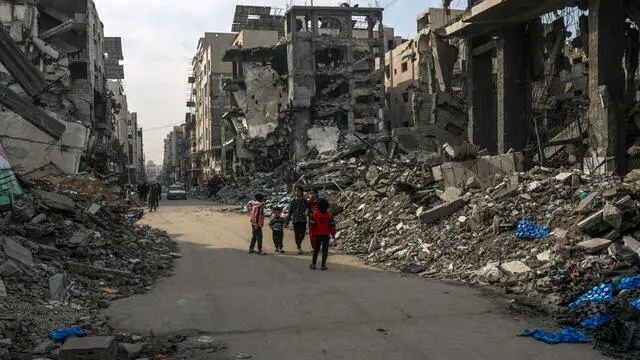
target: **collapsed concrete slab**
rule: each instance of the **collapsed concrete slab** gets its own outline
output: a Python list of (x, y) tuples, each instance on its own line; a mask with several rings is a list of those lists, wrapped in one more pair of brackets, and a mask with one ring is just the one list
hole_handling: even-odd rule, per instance
[(34, 97), (40, 94), (45, 88), (47, 84), (43, 76), (32, 64), (21, 49), (16, 44), (9, 34), (5, 30), (3, 26), (0, 26), (0, 61), (9, 72), (16, 80), (29, 96)]
[(449, 216), (465, 206), (467, 204), (467, 200), (464, 198), (458, 198), (458, 199), (436, 206), (420, 214), (419, 218), (420, 218), (425, 225), (428, 225), (438, 221), (443, 218)]
[[(0, 84), (0, 104), (4, 105), (8, 109), (19, 115), (38, 129), (56, 140), (60, 139), (66, 129), (65, 125), (52, 117), (43, 110), (37, 107), (31, 102), (18, 95), (7, 86)], [(7, 117), (6, 111), (1, 111), (0, 116), (2, 118)]]
[(446, 187), (458, 187), (463, 188), (469, 178), (475, 178), (483, 187), (491, 187), (496, 185), (496, 175), (504, 175), (522, 171), (524, 159), (522, 153), (513, 153), (503, 155), (479, 157), (475, 159), (462, 162), (448, 162), (437, 166), (432, 169), (436, 180), (443, 180)]

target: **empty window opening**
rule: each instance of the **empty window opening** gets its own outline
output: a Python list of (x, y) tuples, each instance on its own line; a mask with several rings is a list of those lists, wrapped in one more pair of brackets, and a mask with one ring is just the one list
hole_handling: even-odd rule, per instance
[(402, 71), (403, 73), (408, 71), (408, 62), (403, 62), (401, 66), (402, 67)]

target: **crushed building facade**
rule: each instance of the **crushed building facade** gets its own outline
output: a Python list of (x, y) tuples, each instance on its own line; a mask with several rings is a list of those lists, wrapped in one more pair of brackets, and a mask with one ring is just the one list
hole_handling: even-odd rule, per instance
[(292, 6), (285, 14), (284, 37), (276, 44), (265, 44), (261, 46), (239, 46), (226, 52), (224, 60), (233, 63), (233, 79), (225, 88), (232, 94), (235, 107), (226, 117), (236, 134), (235, 155), (237, 160), (232, 169), (248, 170), (245, 161), (249, 161), (252, 167), (263, 169), (274, 168), (288, 161), (302, 161), (315, 154), (336, 152), (346, 145), (359, 141), (351, 135), (355, 132), (363, 135), (382, 134), (389, 132), (384, 117), (384, 95), (383, 72), (376, 64), (384, 63), (384, 51), (395, 42), (392, 29), (385, 29), (382, 24), (382, 8)]
[(56, 0), (39, 2), (17, 0), (13, 1), (0, 1), (0, 109), (0, 121), (4, 126), (0, 134), (6, 153), (19, 174), (73, 174), (91, 168), (103, 173), (118, 169), (113, 143), (117, 138), (115, 116), (107, 90), (107, 65), (105, 61), (104, 28), (93, 0)]

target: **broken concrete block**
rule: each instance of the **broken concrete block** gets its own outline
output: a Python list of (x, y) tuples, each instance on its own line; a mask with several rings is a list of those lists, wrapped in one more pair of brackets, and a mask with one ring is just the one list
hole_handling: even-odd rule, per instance
[(490, 282), (496, 282), (501, 279), (503, 275), (502, 271), (498, 267), (500, 263), (494, 262), (496, 263), (491, 263), (487, 264), (484, 268), (480, 269), (477, 273), (480, 277)]
[(30, 220), (31, 224), (39, 224), (47, 220), (47, 215), (42, 213), (37, 215), (35, 217)]
[(41, 202), (46, 206), (51, 208), (68, 212), (75, 212), (75, 201), (69, 197), (65, 195), (34, 189), (32, 191)]
[(131, 272), (114, 269), (112, 269), (85, 264), (70, 262), (68, 265), (70, 271), (82, 275), (92, 278), (113, 277), (132, 277), (133, 275)]
[(83, 360), (87, 359), (98, 360), (116, 360), (118, 351), (118, 347), (113, 336), (99, 336), (97, 337), (75, 337), (69, 338), (61, 348), (59, 359), (62, 360)]
[(144, 349), (146, 345), (145, 343), (133, 343), (135, 344), (127, 343), (118, 343), (119, 349), (119, 358), (122, 359), (133, 360), (137, 359)]
[(536, 256), (537, 259), (542, 262), (546, 262), (550, 261), (551, 254), (551, 250), (548, 250), (541, 253)]
[(45, 355), (47, 354), (56, 347), (56, 342), (50, 339), (46, 339), (37, 346), (33, 351), (34, 354), (41, 355)]
[(1, 264), (0, 267), (0, 276), (7, 278), (11, 278), (19, 275), (23, 272), (17, 264), (12, 260), (8, 260)]
[(595, 193), (591, 193), (581, 200), (580, 202), (574, 211), (574, 212), (578, 214), (587, 213), (591, 211), (592, 209), (592, 202), (597, 198), (599, 194), (598, 192), (593, 192)]
[(559, 239), (566, 239), (568, 232), (567, 230), (560, 228), (555, 228), (551, 233), (551, 235)]
[(5, 254), (10, 258), (21, 264), (30, 268), (34, 267), (34, 262), (32, 254), (29, 250), (25, 248), (21, 245), (13, 240), (9, 238), (4, 238), (4, 244), (3, 249)]
[(532, 269), (527, 266), (527, 265), (520, 261), (512, 261), (514, 262), (505, 263), (501, 264), (501, 266), (502, 270), (511, 275), (515, 275), (530, 272)]
[(0, 347), (7, 347), (12, 345), (12, 340), (9, 338), (2, 338), (4, 339), (0, 339)]
[(90, 236), (90, 232), (83, 228), (82, 228), (78, 231), (74, 232), (68, 243), (69, 248), (70, 247), (77, 247), (84, 246), (88, 241)]
[(622, 222), (622, 211), (614, 205), (607, 203), (603, 210), (603, 219), (613, 227), (617, 230), (621, 228)]
[(0, 281), (0, 297), (6, 297), (8, 296), (5, 284), (3, 280), (1, 278)]
[(95, 215), (101, 210), (101, 206), (97, 204), (93, 203), (94, 204), (91, 204), (87, 210), (87, 212), (93, 215)]
[(435, 222), (439, 220), (444, 217), (448, 216), (454, 213), (466, 205), (467, 200), (463, 198), (456, 199), (456, 200), (439, 205), (426, 211), (422, 213), (419, 217), (424, 224), (430, 224)]
[(463, 190), (454, 187), (450, 187), (445, 189), (445, 191), (439, 194), (438, 195), (439, 198), (444, 201), (449, 202), (453, 201), (459, 198), (463, 195)]
[(49, 278), (49, 284), (50, 296), (52, 300), (62, 302), (66, 298), (67, 292), (66, 290), (67, 282), (66, 276), (63, 274), (55, 274)]
[(569, 172), (564, 172), (566, 173), (561, 173), (557, 175), (554, 179), (562, 183), (564, 183), (570, 181), (573, 175), (573, 173)]
[(640, 242), (638, 241), (634, 238), (629, 236), (625, 236), (623, 239), (623, 243), (624, 247), (636, 253), (640, 256)]
[(614, 198), (616, 197), (618, 192), (616, 188), (612, 188), (605, 190), (602, 192), (602, 196), (605, 200), (609, 200)]
[(465, 188), (468, 189), (477, 189), (481, 188), (481, 185), (475, 176), (472, 176), (468, 178), (465, 183)]
[(612, 242), (611, 240), (598, 238), (588, 240), (578, 243), (578, 247), (582, 249), (586, 252), (592, 254), (597, 253), (607, 248)]
[[(582, 221), (578, 223), (578, 225), (582, 232), (593, 235), (600, 234), (610, 229), (611, 227), (610, 223), (605, 222), (603, 217), (604, 211), (600, 210)], [(619, 208), (624, 208), (627, 203), (631, 203), (631, 197), (628, 195), (616, 202), (615, 206)]]
[(640, 169), (634, 169), (627, 173), (624, 178), (624, 182), (631, 183), (633, 183), (637, 181), (640, 181)]

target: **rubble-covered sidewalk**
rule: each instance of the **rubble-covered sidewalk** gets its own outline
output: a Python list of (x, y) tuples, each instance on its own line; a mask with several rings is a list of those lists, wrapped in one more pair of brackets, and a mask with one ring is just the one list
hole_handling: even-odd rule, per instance
[[(14, 197), (0, 220), (0, 304), (2, 311), (0, 318), (0, 358), (63, 358), (61, 352), (86, 351), (96, 348), (96, 341), (106, 341), (105, 349), (115, 346), (112, 338), (91, 338), (98, 335), (110, 335), (109, 323), (100, 314), (100, 309), (108, 307), (110, 301), (147, 291), (157, 278), (171, 274), (173, 260), (179, 256), (177, 245), (165, 232), (136, 224), (144, 210), (121, 203), (109, 190), (110, 186), (97, 176), (87, 174), (73, 177), (62, 177), (33, 181), (21, 179), (20, 186), (24, 194)], [(68, 329), (78, 325), (73, 334), (88, 333), (87, 344), (80, 344), (78, 340), (63, 342), (53, 340), (65, 332), (50, 333), (57, 329)], [(141, 337), (133, 338), (121, 338), (122, 342), (141, 341)], [(141, 351), (142, 343), (130, 346)]]

